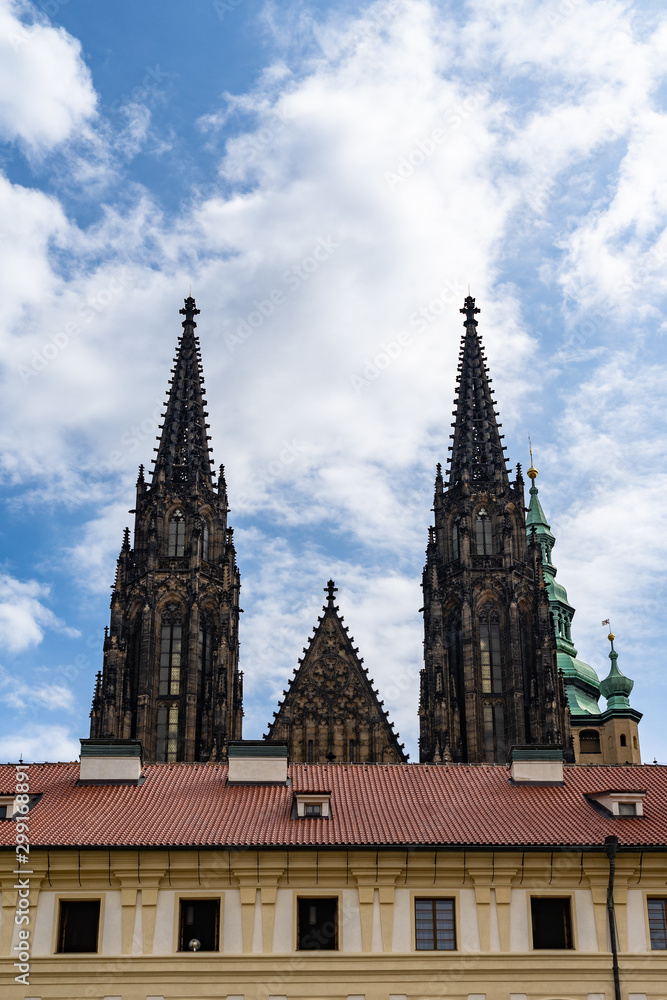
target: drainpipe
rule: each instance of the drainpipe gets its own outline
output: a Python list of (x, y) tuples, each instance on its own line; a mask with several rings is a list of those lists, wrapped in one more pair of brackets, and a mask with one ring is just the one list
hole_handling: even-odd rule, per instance
[(612, 952), (615, 1000), (621, 1000), (621, 996), (616, 928), (616, 924), (613, 893), (614, 888), (615, 860), (619, 842), (617, 836), (608, 836), (605, 840), (605, 847), (609, 861), (609, 876), (607, 896), (607, 910)]

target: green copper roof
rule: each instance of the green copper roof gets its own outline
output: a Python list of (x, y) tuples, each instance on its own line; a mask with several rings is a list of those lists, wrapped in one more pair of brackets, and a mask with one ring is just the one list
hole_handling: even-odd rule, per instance
[(532, 485), (530, 491), (530, 501), (526, 519), (527, 538), (530, 544), (534, 537), (542, 549), (542, 568), (555, 630), (558, 669), (562, 672), (571, 714), (574, 720), (591, 716), (600, 717), (598, 701), (600, 694), (600, 682), (597, 674), (592, 667), (577, 658), (577, 651), (571, 639), (570, 628), (575, 609), (569, 604), (566, 588), (556, 581), (557, 570), (550, 559), (555, 540), (540, 501), (535, 483), (536, 470), (531, 466)]
[(611, 649), (609, 656), (612, 665), (608, 676), (600, 683), (600, 691), (607, 700), (607, 712), (630, 708), (629, 695), (634, 685), (634, 681), (622, 674), (617, 664), (618, 654), (614, 649), (613, 638), (610, 634)]

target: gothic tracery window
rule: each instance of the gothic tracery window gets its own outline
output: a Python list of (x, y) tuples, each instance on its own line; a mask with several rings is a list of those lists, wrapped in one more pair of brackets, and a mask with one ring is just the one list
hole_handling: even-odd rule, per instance
[(161, 629), (160, 659), (159, 674), (159, 697), (178, 697), (180, 693), (183, 637), (183, 625), (177, 608), (171, 610), (170, 614), (163, 619)]
[(476, 519), (476, 550), (478, 555), (492, 554), (493, 550), (492, 525), (488, 515), (483, 507), (478, 513)]
[(182, 557), (184, 554), (185, 540), (185, 522), (183, 514), (178, 507), (171, 516), (169, 522), (168, 545), (168, 553), (169, 557)]
[(202, 618), (199, 628), (198, 659), (198, 686), (200, 697), (205, 696), (211, 678), (214, 643), (214, 637), (212, 628), (205, 618)]
[(208, 522), (204, 519), (202, 522), (202, 540), (201, 555), (203, 560), (208, 561), (209, 557), (209, 543), (210, 531)]
[(483, 729), (484, 753), (486, 762), (503, 762), (506, 757), (506, 747), (504, 721), (504, 708), (501, 701), (488, 701), (483, 704)]
[(491, 605), (486, 605), (480, 616), (479, 625), (479, 634), (482, 686), (482, 692), (501, 694), (503, 689), (502, 678), (502, 666), (499, 615)]
[(163, 705), (158, 706), (157, 717), (157, 730), (156, 761), (161, 762), (174, 761), (178, 760), (178, 718), (179, 712), (178, 705)]
[(455, 561), (459, 560), (460, 556), (459, 530), (460, 516), (454, 519), (452, 527), (452, 552), (453, 560)]

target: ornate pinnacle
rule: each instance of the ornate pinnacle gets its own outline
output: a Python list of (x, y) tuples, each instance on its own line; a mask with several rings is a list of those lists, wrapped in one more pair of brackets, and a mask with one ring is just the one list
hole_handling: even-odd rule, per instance
[(465, 314), (466, 318), (464, 325), (466, 327), (471, 324), (477, 327), (477, 322), (474, 316), (479, 313), (480, 309), (475, 306), (475, 299), (468, 294), (464, 302), (464, 308), (460, 309), (460, 313)]
[(190, 295), (184, 300), (184, 308), (180, 309), (179, 314), (186, 316), (182, 324), (184, 328), (188, 326), (195, 328), (197, 325), (194, 319), (194, 316), (199, 314), (200, 310), (196, 306), (194, 298)]
[(325, 593), (327, 593), (328, 601), (328, 606), (333, 608), (335, 598), (334, 596), (338, 589), (334, 584), (334, 580), (329, 580), (325, 589)]

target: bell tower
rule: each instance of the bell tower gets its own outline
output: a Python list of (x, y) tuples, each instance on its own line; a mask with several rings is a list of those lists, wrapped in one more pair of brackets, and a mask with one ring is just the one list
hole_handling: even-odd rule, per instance
[(206, 761), (224, 754), (228, 741), (242, 738), (242, 677), (238, 668), (239, 576), (231, 527), (227, 525), (228, 503), (223, 466), (215, 483), (212, 473), (203, 375), (195, 318), (200, 312), (190, 295), (179, 313), (184, 316), (150, 485), (141, 466), (137, 483), (133, 541), (126, 527), (112, 591), (110, 625), (105, 635), (103, 667), (97, 678), (91, 715), (91, 738), (140, 738), (148, 761)]
[(435, 482), (434, 527), (430, 528), (423, 580), (424, 602), (425, 659), (420, 688), (420, 761), (506, 762), (512, 744), (563, 744), (567, 760), (572, 758), (569, 718), (563, 685), (557, 669), (555, 644), (542, 565), (542, 551), (535, 537), (527, 541), (523, 477), (518, 465), (514, 482), (510, 481), (477, 322), (475, 300), (468, 295), (461, 311), (465, 318), (459, 359), (450, 464), (446, 483), (439, 465)]

